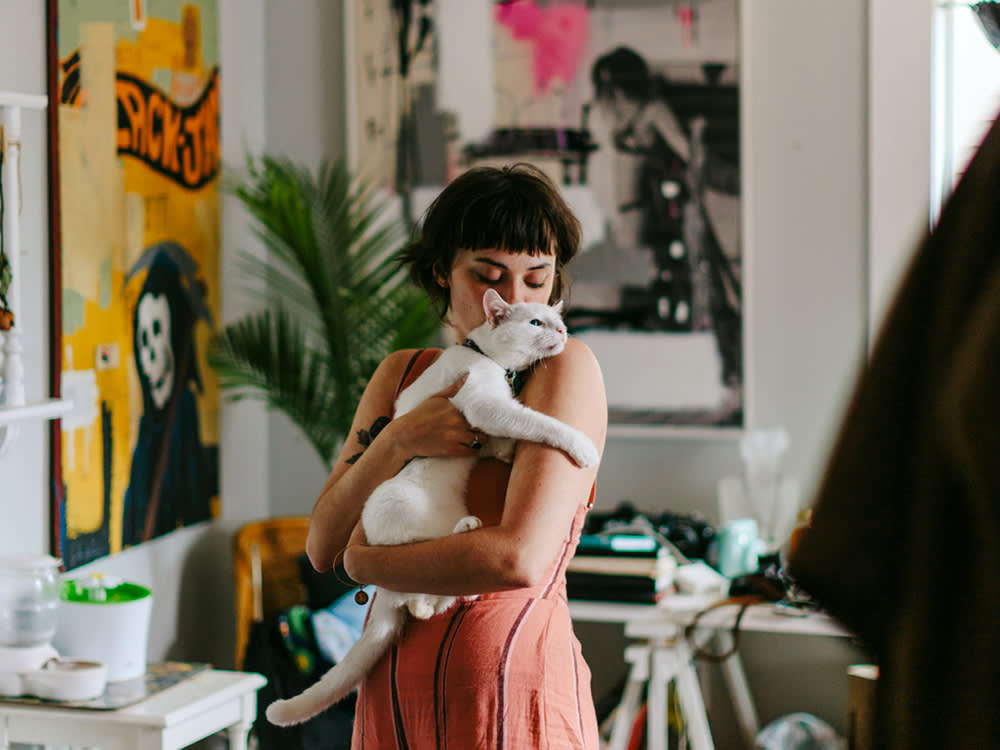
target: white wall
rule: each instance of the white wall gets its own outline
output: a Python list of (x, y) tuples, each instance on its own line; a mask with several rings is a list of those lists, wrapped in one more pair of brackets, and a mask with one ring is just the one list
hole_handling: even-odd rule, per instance
[[(306, 164), (313, 164), (324, 158), (335, 160), (344, 156), (345, 140), (342, 28), (343, 0), (297, 0), (294, 13), (287, 3), (270, 2), (267, 7), (268, 34), (266, 43), (268, 103), (267, 123), (268, 149)], [(307, 440), (282, 414), (273, 413), (270, 420), (270, 484), (271, 512), (275, 515), (308, 514), (328, 472)]]
[[(23, 189), (21, 283), (20, 315), (16, 323), (20, 327), (26, 373), (26, 398), (29, 402), (41, 400), (47, 395), (48, 373), (48, 328), (47, 257), (48, 235), (45, 226), (47, 211), (47, 173), (45, 112), (24, 111), (22, 118), (22, 185)], [(35, 554), (48, 548), (48, 476), (47, 426), (39, 421), (19, 426), (20, 436), (0, 462), (0, 548), (0, 554)], [(45, 94), (45, 40), (44, 3), (24, 3), (5, 0), (0, 8), (0, 89), (32, 94)]]
[(870, 339), (874, 341), (878, 324), (884, 316), (900, 277), (919, 239), (929, 225), (932, 175), (931, 151), (932, 117), (916, 117), (917, 112), (930, 112), (932, 104), (932, 20), (937, 3), (933, 0), (871, 0), (870, 5), (869, 52), (870, 56), (868, 116), (870, 165), (869, 194), (869, 234), (870, 262), (868, 279)]
[[(878, 166), (881, 189), (908, 196), (896, 212), (903, 229), (883, 242), (905, 246), (908, 218), (919, 213), (910, 174), (898, 159), (883, 164), (880, 152), (869, 153), (869, 74), (894, 64), (893, 50), (906, 45), (921, 62), (922, 24), (909, 24), (905, 13), (879, 31), (880, 46), (869, 52), (869, 12), (880, 0), (781, 3), (745, 0), (744, 29), (747, 193), (752, 215), (747, 229), (749, 398), (757, 425), (786, 425), (792, 437), (787, 469), (803, 480), (807, 496), (819, 475), (867, 339), (869, 170)], [(152, 586), (157, 596), (150, 656), (210, 660), (224, 666), (231, 663), (230, 533), (243, 519), (307, 512), (326, 473), (306, 443), (284, 420), (250, 404), (223, 408), (222, 519), (185, 530), (97, 564)], [(343, 153), (340, 1), (221, 0), (223, 145), (226, 162), (240, 166), (246, 145), (308, 161)], [(734, 440), (649, 440), (617, 438), (610, 440), (598, 484), (599, 507), (607, 508), (627, 498), (646, 510), (700, 510), (713, 519), (715, 480), (740, 469)], [(29, 398), (45, 396), (47, 337), (44, 121), (26, 119), (23, 305)], [(28, 424), (12, 455), (0, 461), (0, 552), (37, 553), (48, 550), (48, 453), (45, 427)], [(832, 688), (852, 654), (843, 644), (792, 643), (753, 638), (751, 684), (765, 691), (758, 695), (763, 719), (797, 708), (798, 687), (770, 679), (771, 657), (780, 650), (783, 665), (823, 663), (817, 682), (827, 687), (812, 707), (842, 725), (842, 706)], [(0, 0), (0, 87), (44, 94), (44, 3)], [(596, 627), (580, 629), (585, 651), (603, 680), (614, 677), (621, 637)], [(239, 248), (259, 252), (230, 198), (224, 205), (224, 265)], [(224, 316), (229, 320), (249, 303), (234, 293), (230, 277), (224, 291)], [(928, 117), (912, 100), (896, 103), (916, 110), (896, 113), (900, 122)], [(926, 86), (918, 71), (907, 85)], [(720, 747), (729, 729), (721, 725)]]

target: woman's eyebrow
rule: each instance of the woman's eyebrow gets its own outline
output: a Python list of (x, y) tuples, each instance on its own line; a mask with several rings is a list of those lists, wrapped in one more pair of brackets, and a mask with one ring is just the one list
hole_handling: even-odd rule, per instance
[[(502, 263), (486, 257), (476, 257), (475, 261), (487, 264), (502, 270), (508, 270), (508, 267)], [(532, 266), (527, 269), (529, 271), (550, 269), (553, 264), (546, 262), (542, 262), (533, 266)]]

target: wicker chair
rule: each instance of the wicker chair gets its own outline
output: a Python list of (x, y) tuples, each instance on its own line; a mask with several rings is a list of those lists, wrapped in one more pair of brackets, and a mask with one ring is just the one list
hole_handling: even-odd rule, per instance
[(252, 622), (257, 622), (288, 607), (306, 601), (306, 592), (301, 580), (298, 558), (304, 553), (310, 518), (302, 516), (273, 518), (247, 523), (238, 530), (234, 540), (235, 618), (236, 631), (235, 658), (236, 669), (241, 669)]

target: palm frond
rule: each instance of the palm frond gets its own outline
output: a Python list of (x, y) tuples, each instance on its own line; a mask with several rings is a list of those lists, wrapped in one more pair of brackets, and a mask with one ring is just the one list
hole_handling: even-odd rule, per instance
[(246, 177), (226, 184), (249, 212), (255, 232), (270, 253), (267, 260), (244, 254), (240, 267), (244, 274), (266, 283), (261, 309), (225, 327), (211, 343), (209, 363), (219, 374), (221, 387), (234, 398), (259, 398), (283, 412), (301, 428), (324, 461), (331, 462), (338, 443), (348, 432), (357, 403), (373, 371), (386, 355), (397, 348), (426, 346), (441, 325), (424, 294), (410, 284), (391, 261), (407, 233), (399, 221), (385, 219), (386, 204), (372, 187), (357, 179), (342, 163), (322, 163), (314, 173), (284, 158), (248, 157)]
[[(214, 339), (209, 349), (208, 360), (219, 376), (220, 385), (233, 400), (252, 398), (265, 401), (269, 406), (280, 410), (302, 429), (317, 452), (327, 462), (331, 461), (337, 442), (343, 436), (337, 424), (344, 418), (336, 413), (344, 409), (333, 396), (328, 384), (329, 377), (323, 353), (310, 349), (304, 329), (281, 308), (257, 312), (225, 327)], [(316, 419), (317, 414), (327, 415), (329, 419)]]

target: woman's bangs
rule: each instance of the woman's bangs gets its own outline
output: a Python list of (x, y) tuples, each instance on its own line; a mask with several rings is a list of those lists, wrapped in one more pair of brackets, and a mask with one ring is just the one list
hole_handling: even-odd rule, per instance
[(508, 252), (549, 255), (555, 251), (555, 235), (550, 219), (541, 208), (521, 196), (508, 195), (502, 197), (476, 201), (470, 206), (457, 229), (455, 248), (475, 250), (492, 249), (502, 249)]

